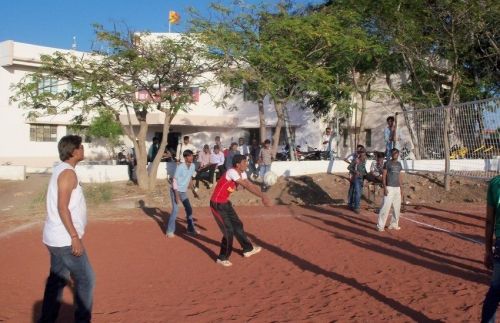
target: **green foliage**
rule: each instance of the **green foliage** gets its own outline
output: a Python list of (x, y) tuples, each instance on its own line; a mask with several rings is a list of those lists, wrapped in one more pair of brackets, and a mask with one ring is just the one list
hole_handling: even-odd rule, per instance
[(104, 183), (102, 184), (92, 184), (84, 185), (83, 190), (84, 188), (84, 194), (87, 202), (91, 205), (97, 205), (111, 201), (113, 194), (113, 186), (109, 183)]

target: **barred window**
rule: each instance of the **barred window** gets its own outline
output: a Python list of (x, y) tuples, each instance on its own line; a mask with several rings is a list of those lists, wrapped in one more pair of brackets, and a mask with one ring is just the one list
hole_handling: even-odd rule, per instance
[(43, 142), (56, 142), (57, 140), (57, 125), (35, 124), (31, 124), (30, 127), (30, 141)]
[(58, 83), (57, 79), (52, 77), (44, 77), (38, 84), (38, 93), (47, 93), (56, 94), (58, 89), (57, 87)]

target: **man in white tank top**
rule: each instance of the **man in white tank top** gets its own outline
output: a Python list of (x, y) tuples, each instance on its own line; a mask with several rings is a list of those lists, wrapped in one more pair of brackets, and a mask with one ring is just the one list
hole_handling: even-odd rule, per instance
[(75, 289), (75, 322), (91, 322), (91, 317), (95, 276), (84, 248), (82, 240), (87, 220), (85, 199), (75, 171), (76, 164), (84, 159), (84, 151), (81, 136), (69, 135), (62, 138), (58, 143), (59, 157), (62, 162), (54, 167), (47, 191), (47, 215), (43, 231), (43, 242), (48, 248), (50, 255), (50, 272), (45, 289), (41, 316), (38, 322), (56, 322), (63, 290), (71, 276), (74, 281)]

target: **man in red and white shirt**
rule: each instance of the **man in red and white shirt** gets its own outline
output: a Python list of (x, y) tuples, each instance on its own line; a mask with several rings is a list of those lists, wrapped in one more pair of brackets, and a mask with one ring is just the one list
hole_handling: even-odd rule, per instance
[(220, 253), (217, 259), (217, 263), (223, 266), (228, 267), (233, 264), (228, 260), (232, 252), (233, 238), (235, 236), (242, 248), (244, 257), (249, 257), (263, 250), (260, 246), (253, 246), (245, 234), (242, 223), (229, 200), (231, 194), (241, 186), (262, 199), (263, 205), (270, 206), (270, 201), (266, 195), (260, 191), (259, 187), (248, 181), (247, 176), (245, 172), (248, 166), (246, 157), (242, 155), (235, 155), (232, 162), (233, 167), (225, 172), (218, 181), (210, 200), (210, 207), (215, 219), (223, 234)]

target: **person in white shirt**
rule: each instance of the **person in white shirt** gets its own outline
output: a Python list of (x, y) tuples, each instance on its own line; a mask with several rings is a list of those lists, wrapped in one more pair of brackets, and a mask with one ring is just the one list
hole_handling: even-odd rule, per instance
[(184, 136), (183, 138), (183, 142), (178, 145), (176, 155), (177, 162), (183, 163), (184, 161), (183, 155), (184, 151), (188, 150), (192, 151), (194, 155), (196, 155), (198, 151), (197, 150), (190, 142), (190, 137), (188, 136)]
[(322, 151), (327, 152), (329, 160), (333, 159), (334, 155), (333, 153), (335, 149), (334, 145), (334, 141), (335, 135), (332, 131), (330, 127), (325, 128), (325, 132), (322, 137), (321, 148)]
[(87, 215), (85, 199), (75, 171), (75, 165), (84, 159), (84, 150), (81, 136), (69, 135), (62, 137), (58, 144), (59, 157), (62, 162), (54, 167), (47, 191), (47, 214), (43, 230), (43, 242), (48, 248), (50, 255), (50, 273), (46, 283), (41, 315), (38, 322), (52, 322), (56, 321), (61, 303), (61, 296), (64, 288), (71, 278), (74, 282), (75, 306), (74, 322), (91, 322), (93, 295), (95, 283), (95, 275), (89, 261), (82, 241), (87, 221)]
[(213, 184), (215, 171), (216, 169), (218, 170), (218, 174), (219, 176), (226, 171), (224, 166), (225, 160), (224, 154), (221, 150), (221, 148), (217, 145), (213, 146), (213, 151), (210, 156), (210, 164), (215, 166), (210, 169), (209, 179), (212, 180), (212, 184)]
[(249, 153), (249, 149), (247, 144), (244, 142), (244, 138), (239, 138), (238, 146), (238, 150), (240, 153), (240, 154), (245, 156), (248, 157)]

